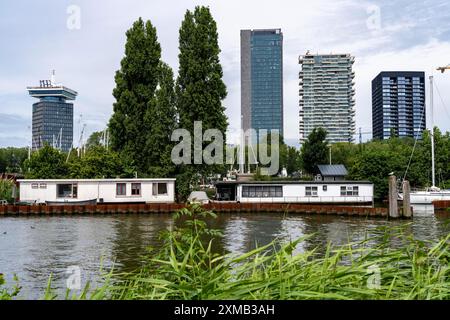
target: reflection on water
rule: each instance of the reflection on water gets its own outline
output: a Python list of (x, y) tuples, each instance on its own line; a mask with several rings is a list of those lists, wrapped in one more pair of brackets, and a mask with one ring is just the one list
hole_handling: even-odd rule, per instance
[(414, 216), (419, 217), (430, 217), (434, 216), (434, 208), (433, 204), (414, 204), (413, 206), (412, 204), (414, 215)]
[[(53, 275), (54, 286), (64, 293), (65, 283), (68, 276), (65, 272), (69, 266), (79, 266), (82, 271), (82, 284), (89, 280), (97, 281), (101, 265), (107, 270), (114, 265), (115, 271), (132, 271), (142, 265), (148, 246), (156, 247), (160, 245), (159, 232), (170, 227), (173, 223), (170, 215), (111, 215), (105, 216), (40, 217), (0, 217), (0, 273), (4, 273), (10, 285), (14, 273), (18, 274), (22, 288), (22, 296), (30, 298), (38, 298), (45, 288), (49, 274)], [(265, 214), (222, 214), (212, 223), (212, 227), (223, 231), (224, 236), (216, 250), (237, 253), (243, 253), (269, 243), (276, 238), (285, 241), (294, 240), (304, 236), (314, 234), (297, 247), (298, 252), (315, 248), (325, 248), (328, 242), (338, 245), (363, 239), (367, 234), (371, 234), (380, 226), (395, 226), (406, 224), (406, 230), (419, 240), (436, 240), (449, 234), (448, 214), (438, 216), (416, 217), (411, 221), (402, 220), (390, 221), (379, 219), (366, 219), (354, 217)]]

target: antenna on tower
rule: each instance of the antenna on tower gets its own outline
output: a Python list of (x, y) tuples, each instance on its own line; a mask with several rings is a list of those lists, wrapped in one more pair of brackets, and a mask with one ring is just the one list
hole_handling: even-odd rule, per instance
[(55, 70), (52, 70), (51, 79), (51, 86), (55, 86), (56, 84)]

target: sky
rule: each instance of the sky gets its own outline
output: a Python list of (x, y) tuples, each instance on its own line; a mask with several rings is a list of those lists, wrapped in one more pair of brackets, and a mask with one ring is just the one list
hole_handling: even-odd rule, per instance
[[(31, 141), (31, 123), (33, 98), (28, 96), (26, 86), (39, 85), (39, 80), (50, 78), (51, 70), (56, 70), (56, 81), (79, 92), (74, 109), (74, 142), (76, 147), (81, 125), (86, 124), (85, 138), (91, 133), (105, 128), (112, 113), (114, 77), (124, 53), (125, 33), (137, 18), (150, 19), (156, 28), (162, 48), (162, 59), (170, 65), (176, 74), (178, 69), (178, 31), (186, 10), (193, 10), (197, 4), (209, 6), (218, 26), (220, 54), (228, 95), (224, 102), (230, 125), (228, 135), (229, 143), (237, 143), (240, 126), (240, 29), (281, 28), (284, 36), (283, 58), (284, 78), (284, 131), (287, 144), (298, 145), (299, 133), (298, 57), (308, 51), (312, 53), (349, 53), (355, 56), (356, 128), (363, 132), (363, 141), (372, 138), (371, 102), (371, 80), (381, 71), (425, 71), (427, 80), (430, 75), (435, 75), (435, 124), (443, 131), (450, 130), (450, 70), (443, 74), (434, 69), (450, 64), (450, 2), (446, 0), (400, 0), (396, 1), (322, 0), (307, 1), (301, 0), (226, 0), (202, 1), (180, 0), (43, 0), (37, 1), (15, 0), (1, 0), (0, 7), (0, 147), (13, 146), (28, 146)], [(427, 81), (427, 101), (429, 87)], [(429, 114), (426, 121), (430, 124)]]

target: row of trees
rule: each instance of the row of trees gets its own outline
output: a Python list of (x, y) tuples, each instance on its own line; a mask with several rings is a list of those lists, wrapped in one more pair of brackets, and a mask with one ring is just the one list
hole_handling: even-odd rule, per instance
[(105, 178), (128, 177), (132, 176), (131, 168), (126, 165), (121, 158), (118, 153), (112, 151), (108, 151), (104, 146), (94, 146), (88, 147), (85, 153), (80, 157), (74, 152), (67, 154), (55, 149), (48, 145), (46, 145), (37, 152), (34, 152), (29, 160), (25, 160), (24, 166), (28, 169), (25, 173), (26, 178), (33, 179), (47, 179), (70, 178), (82, 179)]
[[(425, 131), (422, 139), (416, 142), (409, 138), (393, 138), (383, 141), (376, 140), (357, 145), (349, 143), (339, 143), (331, 145), (332, 157), (332, 162), (344, 164), (348, 170), (350, 179), (361, 180), (369, 180), (375, 184), (375, 194), (377, 198), (384, 198), (388, 191), (388, 174), (393, 171), (398, 178), (406, 177), (415, 188), (430, 186), (431, 180), (431, 150), (429, 132)], [(26, 178), (101, 178), (132, 177), (136, 174), (134, 166), (118, 152), (107, 149), (97, 143), (93, 143), (88, 146), (84, 155), (79, 158), (75, 152), (67, 154), (54, 149), (47, 145), (37, 152), (33, 152), (29, 161), (27, 157), (27, 150), (10, 148), (0, 150), (2, 157), (2, 172), (24, 173)], [(280, 168), (285, 167), (290, 174), (301, 170), (305, 173), (311, 172), (315, 165), (329, 162), (328, 156), (329, 147), (326, 142), (326, 132), (318, 128), (311, 134), (308, 140), (302, 147), (301, 152), (294, 148), (281, 143), (280, 150)], [(450, 133), (443, 134), (435, 127), (436, 169), (437, 183), (440, 188), (450, 188)], [(186, 170), (184, 174), (192, 172), (191, 166), (184, 166)], [(185, 195), (190, 190), (189, 186), (183, 185)], [(4, 189), (9, 195), (9, 187), (4, 185)]]
[[(392, 172), (400, 179), (407, 178), (413, 188), (419, 188), (431, 186), (431, 151), (430, 132), (425, 130), (421, 139), (417, 141), (412, 138), (401, 138), (393, 137), (385, 141), (375, 140), (361, 144), (339, 143), (331, 145), (332, 162), (346, 165), (349, 172), (349, 179), (371, 181), (375, 186), (375, 197), (380, 198), (385, 198), (388, 192), (388, 175)], [(326, 140), (326, 132), (321, 129), (313, 130), (308, 140), (302, 147), (301, 153), (302, 165), (306, 172), (311, 172), (315, 165), (329, 162), (328, 147)], [(444, 188), (450, 188), (450, 133), (442, 134), (438, 128), (434, 128), (434, 135), (436, 155), (436, 180), (439, 187)]]
[(185, 196), (197, 176), (205, 176), (214, 172), (223, 172), (225, 167), (210, 166), (199, 164), (188, 166), (175, 166), (171, 160), (171, 154), (174, 144), (171, 140), (171, 135), (176, 128), (184, 128), (194, 137), (194, 121), (201, 121), (203, 131), (215, 128), (225, 133), (228, 125), (225, 109), (222, 103), (227, 94), (226, 88), (222, 79), (223, 73), (219, 58), (220, 49), (218, 43), (217, 27), (208, 7), (198, 7), (193, 12), (187, 10), (179, 32), (179, 72), (175, 81), (173, 71), (161, 58), (161, 47), (158, 41), (156, 29), (150, 21), (137, 20), (126, 34), (125, 55), (115, 76), (116, 86), (113, 92), (115, 98), (114, 111), (109, 123), (112, 150), (116, 152), (130, 170), (147, 177), (173, 176), (178, 178), (177, 190)]

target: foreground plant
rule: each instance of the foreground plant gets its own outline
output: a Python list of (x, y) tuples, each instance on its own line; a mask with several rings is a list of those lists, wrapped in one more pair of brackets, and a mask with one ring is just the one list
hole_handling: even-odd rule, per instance
[[(199, 205), (184, 209), (175, 215), (175, 220), (184, 220), (183, 225), (165, 233), (163, 237), (164, 245), (155, 257), (137, 274), (111, 289), (112, 298), (117, 299), (450, 299), (449, 245), (450, 235), (432, 246), (403, 235), (402, 230), (396, 229), (386, 229), (376, 236), (337, 249), (329, 245), (323, 255), (316, 249), (300, 253), (293, 252), (302, 239), (282, 245), (273, 243), (236, 257), (230, 254), (220, 255), (212, 252), (213, 243), (220, 240), (220, 232), (208, 228), (205, 219), (215, 217), (213, 212), (204, 211)], [(403, 241), (400, 249), (390, 248), (390, 241)]]
[(18, 283), (18, 279), (15, 275), (13, 280), (17, 283), (13, 286), (12, 290), (5, 289), (4, 287), (6, 283), (5, 278), (4, 280), (4, 275), (0, 273), (0, 300), (11, 300), (18, 295), (21, 289)]
[[(405, 227), (379, 229), (376, 234), (360, 241), (339, 247), (328, 246), (300, 252), (295, 251), (304, 238), (288, 243), (274, 242), (241, 255), (215, 253), (212, 246), (220, 244), (221, 234), (218, 230), (210, 229), (208, 225), (216, 216), (213, 212), (205, 211), (200, 205), (193, 205), (176, 213), (174, 226), (161, 234), (162, 248), (152, 252), (145, 266), (133, 274), (107, 274), (103, 284), (98, 288), (91, 288), (89, 282), (80, 293), (66, 292), (65, 299), (184, 299), (188, 300), (215, 299), (249, 300), (254, 299), (280, 300), (289, 299), (435, 299), (445, 300), (450, 299), (450, 255), (449, 251), (450, 235), (433, 244), (422, 242), (405, 235)], [(19, 288), (11, 293), (1, 289), (2, 281), (0, 276), (0, 299), (10, 299), (17, 295)], [(50, 279), (43, 299), (55, 299), (59, 297), (51, 290)]]

